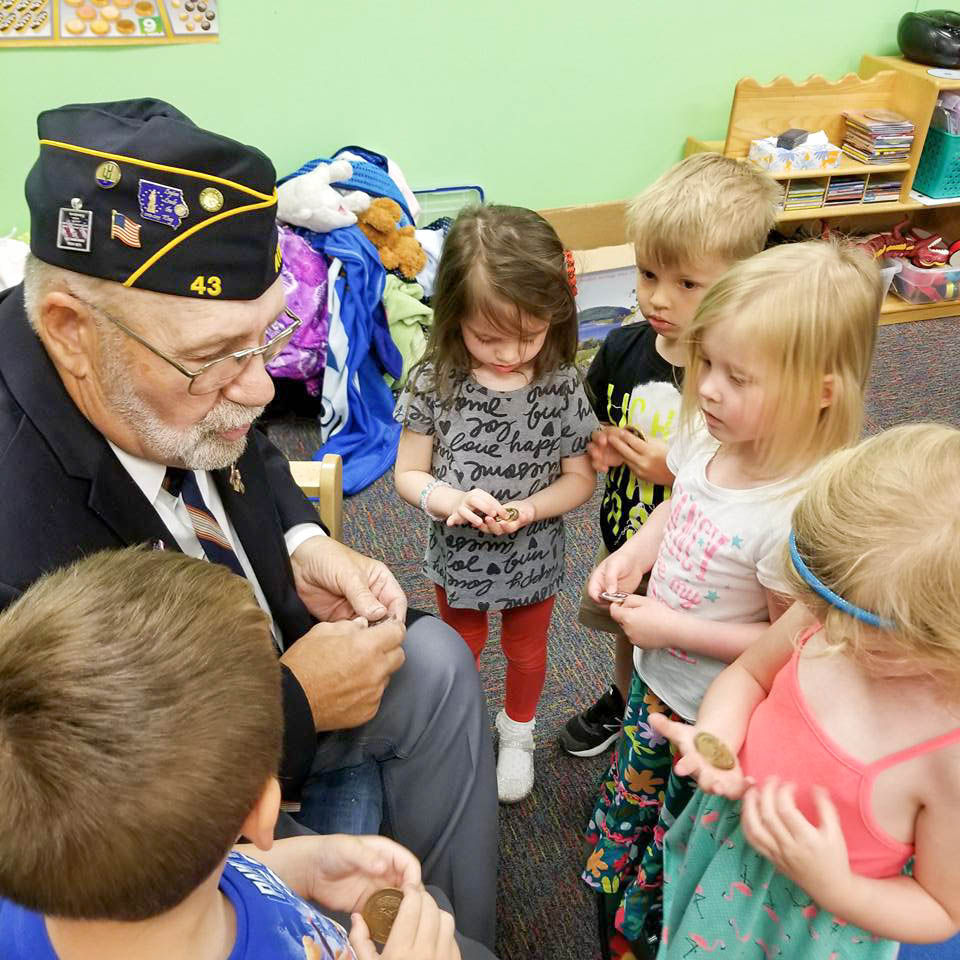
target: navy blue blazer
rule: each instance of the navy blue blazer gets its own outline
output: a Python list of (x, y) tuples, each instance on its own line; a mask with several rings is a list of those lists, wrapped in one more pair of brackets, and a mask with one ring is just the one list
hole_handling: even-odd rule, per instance
[[(100, 433), (76, 408), (43, 346), (27, 322), (21, 285), (0, 293), (0, 581), (0, 606), (5, 606), (41, 575), (95, 550), (161, 541), (167, 549), (178, 549), (177, 543)], [(283, 533), (298, 523), (319, 522), (316, 512), (293, 481), (285, 457), (255, 428), (238, 465), (246, 490), (241, 496), (228, 485), (228, 470), (211, 471), (222, 501), (259, 581), (285, 647), (307, 632), (315, 622), (296, 592)], [(309, 771), (317, 742), (306, 695), (290, 671), (283, 668), (285, 731), (281, 778), (286, 796), (295, 795)]]

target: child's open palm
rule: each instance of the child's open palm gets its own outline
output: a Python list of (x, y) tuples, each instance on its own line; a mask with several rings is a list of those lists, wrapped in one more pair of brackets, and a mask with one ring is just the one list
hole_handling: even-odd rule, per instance
[(710, 764), (694, 745), (694, 737), (702, 730), (694, 725), (668, 719), (663, 713), (650, 714), (649, 723), (652, 728), (670, 740), (679, 750), (682, 755), (676, 762), (675, 770), (678, 775), (694, 777), (701, 791), (733, 800), (739, 799), (753, 783), (752, 779), (745, 777), (738, 761), (731, 770), (722, 770)]
[(496, 536), (508, 535), (533, 522), (536, 518), (536, 513), (532, 503), (525, 501), (511, 501), (502, 505), (497, 514), (486, 517), (480, 529), (487, 533)]
[(833, 890), (842, 890), (850, 875), (849, 858), (837, 811), (825, 788), (814, 786), (812, 790), (820, 825), (815, 827), (797, 807), (795, 800), (796, 786), (771, 777), (762, 786), (749, 789), (742, 800), (741, 823), (746, 840), (779, 870), (816, 900), (830, 901)]

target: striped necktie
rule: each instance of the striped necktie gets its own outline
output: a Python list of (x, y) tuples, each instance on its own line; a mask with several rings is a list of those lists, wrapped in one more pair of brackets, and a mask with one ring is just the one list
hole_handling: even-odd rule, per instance
[(239, 576), (246, 578), (246, 574), (222, 528), (207, 507), (200, 492), (194, 471), (168, 466), (163, 487), (175, 498), (181, 498), (188, 512), (194, 530), (205, 554), (209, 561), (223, 564)]

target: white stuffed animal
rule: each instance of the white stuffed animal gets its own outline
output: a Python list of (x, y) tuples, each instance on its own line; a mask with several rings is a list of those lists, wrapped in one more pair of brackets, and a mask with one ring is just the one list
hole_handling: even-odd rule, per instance
[(342, 195), (331, 183), (350, 179), (354, 173), (351, 164), (345, 160), (336, 160), (329, 164), (322, 163), (306, 174), (287, 181), (278, 188), (278, 201), (277, 218), (282, 221), (323, 233), (355, 224), (357, 219), (356, 214), (368, 208), (370, 204), (370, 197), (362, 191), (353, 191)]

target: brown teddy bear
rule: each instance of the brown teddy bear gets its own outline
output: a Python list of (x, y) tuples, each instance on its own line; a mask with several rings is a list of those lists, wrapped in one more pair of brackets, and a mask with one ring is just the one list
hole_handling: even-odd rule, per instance
[(426, 254), (414, 235), (414, 226), (396, 227), (402, 215), (402, 209), (394, 200), (383, 197), (373, 198), (368, 209), (358, 214), (356, 223), (378, 251), (382, 265), (388, 270), (398, 270), (407, 280), (414, 280), (427, 262)]

